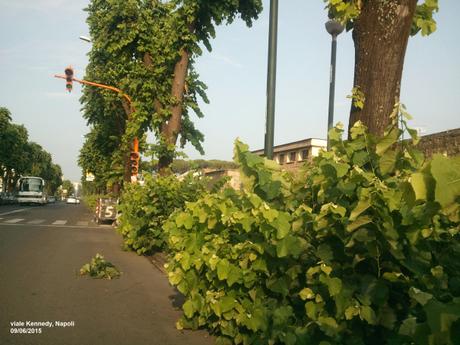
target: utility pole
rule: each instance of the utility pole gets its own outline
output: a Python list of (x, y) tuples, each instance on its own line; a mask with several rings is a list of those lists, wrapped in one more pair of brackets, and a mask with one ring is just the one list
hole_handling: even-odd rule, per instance
[(335, 87), (336, 61), (337, 37), (344, 29), (343, 25), (338, 22), (333, 20), (329, 20), (325, 25), (327, 32), (332, 36), (331, 51), (330, 77), (329, 90), (328, 122), (327, 143), (327, 149), (329, 152), (330, 148), (329, 131), (333, 127), (334, 109)]
[(278, 0), (271, 0), (270, 5), (269, 39), (268, 56), (267, 86), (267, 96), (266, 119), (266, 125), (264, 149), (264, 154), (266, 158), (273, 159), (274, 133), (275, 107), (276, 76), (277, 39), (278, 13)]

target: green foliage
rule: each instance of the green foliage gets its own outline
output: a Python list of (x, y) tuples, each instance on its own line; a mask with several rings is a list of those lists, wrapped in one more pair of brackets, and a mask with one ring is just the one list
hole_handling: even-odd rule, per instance
[(420, 30), (423, 37), (432, 33), (436, 30), (436, 22), (433, 18), (433, 13), (439, 11), (438, 0), (426, 0), (422, 3), (417, 6), (412, 25), (411, 31), (411, 35), (416, 35)]
[(167, 176), (165, 177), (146, 175), (144, 185), (131, 184), (126, 187), (121, 198), (121, 204), (119, 208), (121, 214), (119, 221), (118, 231), (122, 234), (125, 246), (130, 249), (135, 251), (139, 254), (150, 254), (153, 250), (163, 249), (165, 242), (164, 232), (161, 227), (165, 221), (174, 210), (183, 208), (186, 202), (193, 201), (200, 197), (205, 191), (206, 180), (194, 178), (190, 175), (181, 181), (174, 176)]
[(359, 109), (363, 109), (365, 102), (365, 96), (359, 86), (355, 86), (357, 87), (353, 87), (351, 95), (349, 95), (346, 97), (352, 99), (352, 103), (355, 108)]
[[(229, 169), (238, 169), (238, 165), (232, 161), (215, 160), (215, 159), (210, 160), (198, 159), (192, 160), (186, 159), (182, 159), (188, 157), (184, 154), (181, 158), (175, 158), (172, 163), (170, 167), (171, 171), (175, 174), (182, 174), (193, 170), (208, 169), (224, 170)], [(158, 161), (153, 159), (149, 162), (143, 161), (142, 164), (142, 171), (149, 171), (153, 172), (158, 170)], [(155, 150), (145, 152), (148, 157), (149, 154), (155, 155)], [(176, 157), (179, 157), (180, 152), (176, 151)]]
[[(355, 21), (357, 20), (360, 14), (366, 0), (323, 0), (326, 4), (326, 8), (328, 9), (330, 17), (335, 19), (346, 25), (347, 29), (348, 30), (352, 29)], [(432, 33), (436, 30), (436, 22), (433, 17), (434, 12), (438, 12), (439, 8), (438, 4), (438, 0), (427, 0), (417, 4), (416, 11), (412, 21), (411, 35), (416, 35), (420, 30), (423, 37)]]
[[(204, 117), (198, 102), (199, 98), (208, 103), (205, 86), (194, 67), (195, 59), (201, 55), (201, 43), (211, 50), (210, 40), (215, 37), (215, 26), (225, 23), (230, 23), (239, 15), (249, 26), (262, 10), (262, 0), (208, 0), (204, 1), (178, 0), (171, 1), (123, 0), (92, 0), (86, 9), (88, 16), (87, 20), (92, 40), (92, 49), (90, 53), (85, 79), (114, 86), (122, 90), (131, 97), (136, 111), (128, 115), (120, 95), (106, 91), (96, 90), (92, 87), (84, 87), (82, 100), (85, 118), (89, 124), (100, 126), (110, 139), (112, 155), (106, 153), (104, 143), (98, 140), (96, 145), (85, 147), (82, 161), (84, 169), (91, 166), (91, 162), (98, 163), (93, 157), (97, 155), (104, 157), (102, 161), (94, 166), (102, 171), (96, 175), (106, 180), (107, 172), (116, 170), (117, 174), (113, 175), (113, 179), (121, 179), (123, 168), (123, 153), (129, 150), (129, 144), (134, 136), (141, 137), (148, 130), (152, 130), (155, 135), (158, 149), (157, 156), (168, 161), (173, 157), (178, 134), (182, 148), (188, 141), (202, 154), (204, 136), (194, 125), (192, 116)], [(185, 90), (178, 90), (179, 95), (172, 92), (176, 66), (183, 52), (187, 53), (187, 73), (184, 73)], [(180, 126), (167, 131), (172, 111), (180, 106)]]
[(87, 275), (93, 278), (102, 279), (109, 279), (109, 280), (120, 277), (121, 273), (113, 264), (105, 260), (101, 254), (97, 253), (94, 258), (92, 258), (90, 263), (83, 265), (80, 271), (80, 275)]
[(109, 198), (113, 197), (111, 195), (103, 194), (90, 194), (88, 195), (84, 195), (82, 199), (85, 205), (89, 210), (94, 211), (96, 210), (97, 203), (100, 198)]
[(70, 180), (64, 180), (61, 186), (62, 190), (66, 190), (66, 194), (67, 196), (72, 195), (76, 192), (75, 191), (73, 184)]
[(177, 159), (172, 162), (171, 169), (174, 173), (182, 174), (190, 170), (207, 168), (214, 169), (237, 169), (238, 165), (233, 162), (218, 160), (202, 160), (204, 159), (190, 160)]
[(95, 175), (95, 180), (91, 183), (94, 187), (94, 191), (103, 193), (111, 186), (115, 183), (120, 182), (123, 178), (124, 167), (123, 158), (120, 154), (119, 148), (121, 144), (120, 139), (116, 134), (113, 124), (107, 124), (102, 125), (100, 124), (93, 126), (88, 134), (85, 135), (85, 141), (80, 151), (78, 162), (84, 173), (89, 172)]
[(6, 188), (10, 193), (18, 178), (22, 175), (30, 175), (42, 177), (46, 180), (45, 188), (48, 194), (54, 194), (62, 181), (62, 171), (60, 166), (53, 163), (51, 154), (44, 150), (39, 144), (28, 141), (28, 133), (26, 128), (22, 125), (11, 123), (12, 119), (10, 111), (6, 108), (0, 106), (0, 141), (2, 144), (0, 147), (0, 175), (5, 183), (9, 184)]
[[(342, 130), (339, 126), (330, 131), (332, 151), (320, 153), (297, 180), (274, 163), (249, 152), (246, 145), (236, 141), (235, 156), (245, 176), (245, 189), (238, 191), (229, 189), (206, 195), (195, 202), (187, 203), (184, 210), (176, 212), (164, 225), (171, 257), (167, 267), (169, 279), (185, 297), (184, 314), (177, 324), (179, 328), (207, 328), (217, 335), (220, 344), (454, 344), (460, 317), (460, 254), (459, 159), (436, 156), (426, 163), (411, 141), (401, 141), (402, 132), (397, 117), (381, 139), (373, 138), (359, 122), (351, 129), (351, 141), (342, 141)], [(413, 142), (417, 141), (416, 132), (411, 131)]]

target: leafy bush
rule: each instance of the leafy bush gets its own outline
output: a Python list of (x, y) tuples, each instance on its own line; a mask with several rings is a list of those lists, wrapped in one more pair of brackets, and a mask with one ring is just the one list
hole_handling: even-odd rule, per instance
[(80, 270), (80, 275), (88, 275), (94, 278), (103, 278), (108, 279), (119, 278), (121, 274), (119, 270), (111, 263), (105, 260), (103, 256), (97, 253), (95, 257), (91, 259), (91, 262), (82, 266)]
[(87, 208), (91, 210), (91, 211), (95, 211), (96, 209), (97, 202), (99, 198), (106, 198), (110, 197), (109, 195), (99, 194), (89, 194), (91, 195), (87, 195), (83, 196), (83, 202)]
[(122, 234), (125, 246), (130, 249), (135, 251), (139, 254), (149, 254), (155, 249), (162, 249), (165, 242), (164, 233), (162, 226), (164, 222), (174, 210), (183, 208), (187, 201), (193, 201), (199, 198), (205, 191), (205, 180), (197, 178), (189, 175), (181, 181), (172, 175), (166, 177), (146, 175), (144, 186), (133, 184), (127, 185), (121, 198), (121, 204), (119, 208), (121, 214), (119, 221), (118, 231)]
[(416, 133), (406, 127), (412, 138), (411, 142), (399, 140), (403, 133), (396, 120), (382, 139), (377, 139), (366, 133), (365, 127), (358, 123), (351, 131), (351, 141), (341, 141), (342, 129), (338, 127), (330, 131), (332, 151), (322, 153), (305, 170), (301, 179), (297, 180), (274, 163), (250, 153), (246, 145), (236, 142), (235, 155), (245, 176), (245, 189), (241, 191), (227, 190), (207, 195), (195, 202), (187, 204), (184, 211), (176, 212), (165, 225), (171, 257), (167, 266), (169, 279), (186, 298), (183, 308), (184, 314), (177, 324), (179, 328), (207, 328), (218, 335), (218, 344), (452, 344), (460, 338), (460, 241), (459, 233), (460, 159), (437, 156), (428, 161), (412, 147), (418, 140)]

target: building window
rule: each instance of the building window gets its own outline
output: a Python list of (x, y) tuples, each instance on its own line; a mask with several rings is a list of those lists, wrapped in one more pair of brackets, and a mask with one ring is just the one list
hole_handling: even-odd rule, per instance
[(308, 156), (308, 151), (309, 150), (305, 149), (303, 150), (302, 151), (302, 160), (307, 160)]
[(290, 152), (290, 160), (291, 162), (295, 162), (296, 160), (296, 152)]
[(284, 164), (285, 160), (285, 154), (279, 154), (279, 164)]

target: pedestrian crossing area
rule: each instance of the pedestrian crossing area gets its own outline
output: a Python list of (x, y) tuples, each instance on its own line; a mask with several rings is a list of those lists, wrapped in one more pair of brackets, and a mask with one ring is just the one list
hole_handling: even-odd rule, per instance
[(89, 227), (110, 227), (110, 224), (97, 224), (91, 220), (79, 220), (57, 219), (39, 219), (41, 218), (33, 219), (29, 219), (16, 217), (10, 216), (12, 217), (0, 217), (0, 225), (18, 225), (39, 226), (62, 227), (82, 227), (80, 228)]

